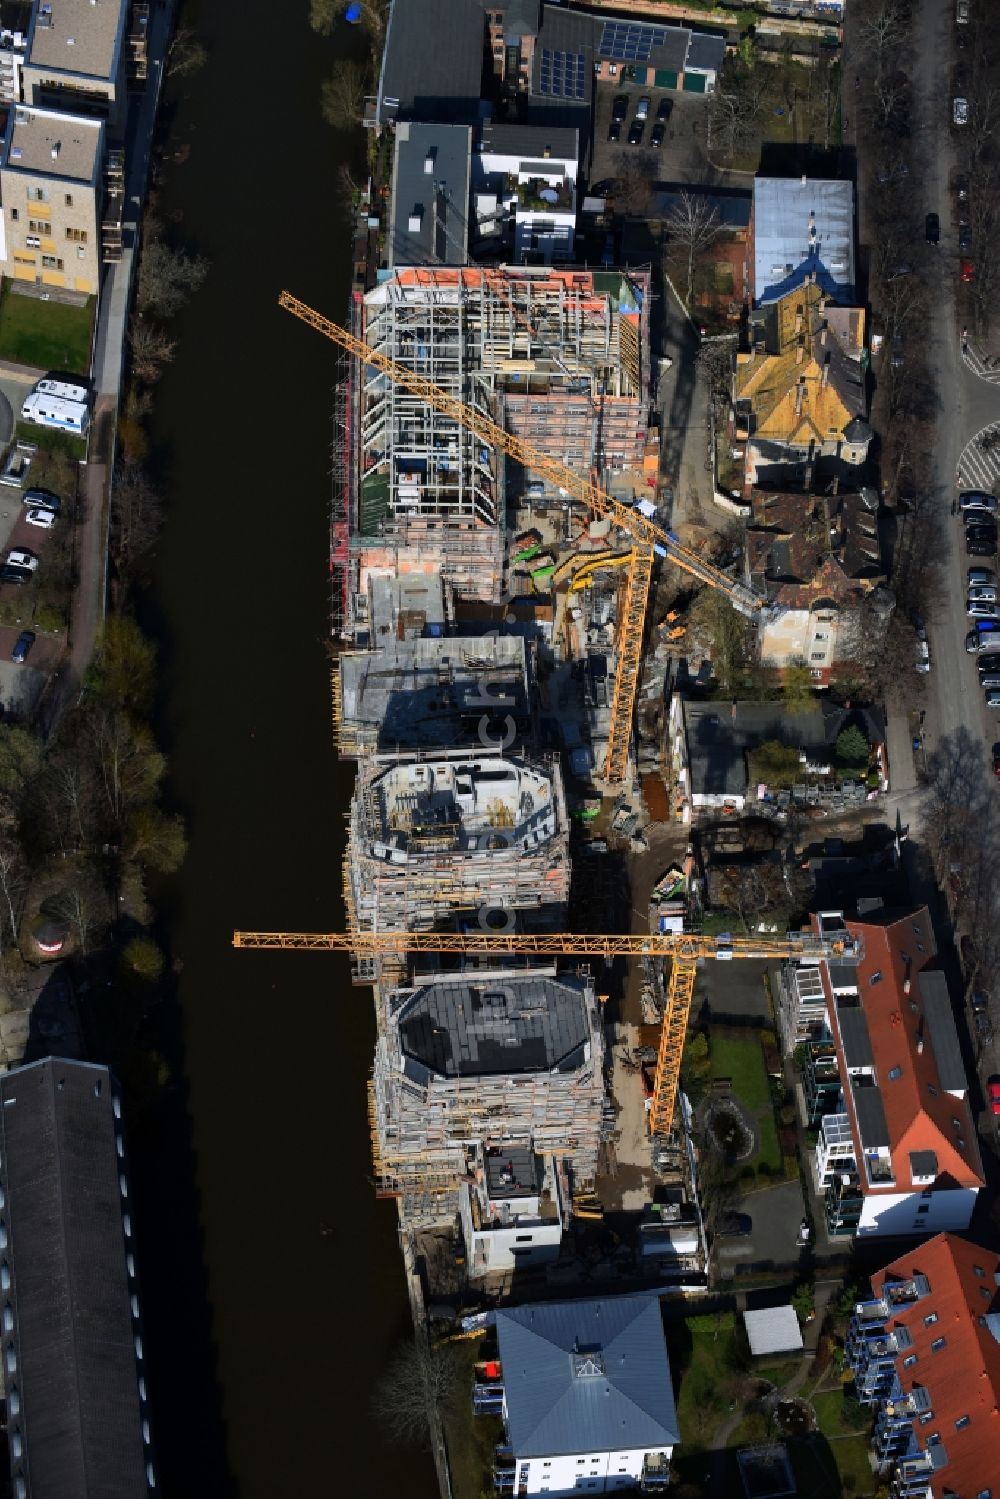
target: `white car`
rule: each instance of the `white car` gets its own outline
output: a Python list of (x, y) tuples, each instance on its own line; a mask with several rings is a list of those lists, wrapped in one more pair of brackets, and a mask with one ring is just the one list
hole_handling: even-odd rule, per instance
[(993, 586), (981, 585), (969, 586), (968, 595), (969, 601), (989, 603), (997, 603), (997, 589)]
[(957, 24), (962, 25), (968, 24), (969, 20), (969, 0), (957, 0), (956, 15)]
[(924, 639), (917, 642), (917, 658), (915, 664), (916, 672), (924, 674), (929, 673), (931, 668), (929, 648), (927, 641)]
[(24, 516), (26, 523), (36, 527), (48, 529), (55, 525), (57, 518), (56, 514), (50, 510), (36, 509), (29, 509)]
[(40, 560), (31, 551), (24, 549), (12, 549), (8, 554), (5, 565), (23, 568), (33, 571), (37, 569)]
[(1000, 612), (994, 603), (978, 602), (970, 598), (967, 602), (967, 614), (969, 618), (980, 620), (1000, 621)]
[(966, 124), (968, 120), (968, 102), (964, 97), (958, 96), (953, 99), (953, 123), (957, 126), (961, 126)]
[(996, 574), (992, 569), (982, 567), (970, 567), (967, 573), (967, 585), (971, 589), (976, 586), (995, 586), (997, 581)]

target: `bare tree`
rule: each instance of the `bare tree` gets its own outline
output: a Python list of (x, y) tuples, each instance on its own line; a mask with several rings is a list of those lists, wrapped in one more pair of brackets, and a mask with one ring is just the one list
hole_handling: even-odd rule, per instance
[(718, 141), (724, 155), (731, 159), (756, 143), (765, 87), (762, 80), (752, 71), (737, 91), (730, 92), (718, 87), (710, 97), (710, 116), (713, 140)]
[[(309, 22), (312, 29), (321, 35), (327, 36), (331, 34), (336, 24), (343, 16), (351, 0), (309, 0)], [(358, 0), (362, 22), (372, 41), (373, 51), (380, 50), (385, 31), (388, 7), (387, 0)]]
[(366, 69), (359, 62), (349, 59), (338, 59), (333, 65), (330, 75), (324, 80), (321, 90), (321, 112), (325, 121), (336, 129), (346, 129), (356, 125), (362, 120), (367, 79)]
[(427, 1441), (437, 1417), (444, 1414), (456, 1398), (460, 1363), (452, 1345), (433, 1346), (418, 1335), (400, 1348), (393, 1358), (377, 1388), (373, 1402), (376, 1416), (390, 1439), (407, 1444), (422, 1444)]
[(884, 0), (879, 7), (861, 27), (859, 33), (859, 50), (870, 57), (876, 73), (882, 73), (888, 63), (893, 63), (904, 36), (904, 20), (901, 6), (894, 0)]
[(161, 498), (144, 471), (137, 464), (125, 463), (116, 469), (110, 497), (110, 525), (111, 547), (119, 577), (127, 580), (136, 559), (147, 553), (155, 541), (162, 524), (163, 514)]
[(163, 365), (172, 361), (177, 343), (165, 331), (151, 323), (135, 318), (132, 323), (128, 334), (133, 374), (150, 385), (160, 378)]
[(107, 902), (90, 870), (82, 868), (73, 883), (45, 902), (52, 913), (66, 921), (73, 930), (81, 954), (86, 955), (90, 950), (102, 927), (107, 924)]
[(207, 60), (207, 52), (204, 46), (197, 38), (191, 28), (181, 27), (175, 33), (168, 52), (167, 65), (167, 76), (178, 77), (198, 71), (204, 66)]
[(686, 304), (689, 311), (692, 299), (695, 266), (703, 252), (711, 246), (722, 232), (717, 208), (711, 205), (703, 194), (681, 190), (677, 202), (667, 215), (666, 226), (671, 242), (686, 265)]
[(209, 262), (203, 257), (172, 249), (162, 240), (146, 237), (140, 256), (137, 286), (137, 304), (140, 309), (168, 318), (179, 312), (191, 295), (199, 289), (208, 273)]

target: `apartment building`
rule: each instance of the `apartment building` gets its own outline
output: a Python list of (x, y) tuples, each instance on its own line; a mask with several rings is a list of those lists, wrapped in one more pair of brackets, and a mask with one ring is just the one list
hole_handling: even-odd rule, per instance
[(579, 132), (574, 129), (485, 123), (473, 164), (474, 220), (480, 250), (494, 249), (515, 264), (545, 264), (573, 259), (577, 208), (577, 178), (579, 167)]
[(114, 135), (123, 126), (127, 100), (129, 45), (127, 30), (128, 0), (36, 0), (32, 13), (22, 69), (23, 102), (32, 105), (105, 120)]
[(3, 1290), (2, 1347), (7, 1439), (13, 1499), (143, 1499), (156, 1490), (132, 1216), (118, 1084), (105, 1067), (55, 1057), (10, 1071), (0, 1077), (0, 1286)]
[(908, 1251), (871, 1277), (871, 1297), (856, 1304), (846, 1343), (847, 1358), (854, 1373), (858, 1398), (876, 1411), (872, 1445), (876, 1469), (894, 1499), (987, 1499), (1000, 1492), (1000, 1295), (1000, 1255), (946, 1233), (940, 1233), (916, 1250)]
[(906, 1235), (967, 1228), (984, 1175), (945, 975), (932, 966), (937, 951), (926, 907), (904, 912), (873, 910), (854, 922), (838, 911), (823, 911), (812, 917), (814, 931), (828, 937), (846, 928), (861, 954), (817, 965), (826, 1000), (826, 1031), (805, 1042), (803, 1087), (819, 1137), (811, 1157), (815, 1186), (825, 1203), (828, 1232), (834, 1235)]
[(98, 293), (102, 252), (103, 170), (106, 125), (103, 120), (22, 105), (10, 110), (0, 156), (0, 196), (2, 200), (2, 240), (0, 258), (7, 274), (15, 279), (92, 294)]
[(852, 182), (803, 178), (755, 178), (753, 189), (752, 241), (754, 249), (754, 300), (757, 305), (774, 302), (812, 280), (833, 303), (850, 304), (855, 296), (854, 215), (854, 191)]
[(500, 1358), (495, 1389), (507, 1439), (498, 1453), (495, 1481), (499, 1491), (531, 1496), (547, 1494), (553, 1499), (573, 1494), (662, 1489), (670, 1482), (670, 1458), (680, 1439), (670, 1368), (658, 1299), (635, 1295), (601, 1299), (499, 1308), (495, 1316)]

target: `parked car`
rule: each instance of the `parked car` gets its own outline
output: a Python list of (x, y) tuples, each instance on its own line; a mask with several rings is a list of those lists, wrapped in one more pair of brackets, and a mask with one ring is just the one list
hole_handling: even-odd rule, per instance
[(32, 509), (27, 511), (24, 517), (27, 524), (40, 528), (50, 529), (55, 525), (57, 518), (56, 514), (50, 510)]
[(984, 674), (980, 676), (980, 686), (985, 690), (1000, 690), (1000, 673), (994, 672), (992, 673)]
[(922, 674), (926, 674), (930, 672), (931, 667), (929, 647), (927, 640), (925, 639), (917, 641), (917, 656), (915, 664), (915, 669)]
[(925, 235), (927, 243), (934, 245), (938, 244), (940, 240), (940, 222), (938, 214), (934, 212), (930, 212), (925, 217)]
[(752, 1220), (750, 1216), (744, 1213), (734, 1212), (727, 1212), (720, 1217), (717, 1233), (721, 1236), (746, 1237), (752, 1233)]
[(11, 661), (16, 664), (24, 663), (36, 639), (35, 633), (29, 630), (21, 632), (14, 645), (11, 655)]
[(960, 252), (965, 253), (971, 252), (972, 246), (972, 237), (970, 224), (960, 220), (958, 234)]
[(893, 369), (902, 368), (905, 363), (904, 345), (905, 337), (902, 331), (898, 330), (893, 333), (890, 360), (890, 364)]
[(957, 0), (956, 11), (956, 21), (958, 25), (967, 25), (969, 21), (969, 0)]
[(970, 601), (993, 603), (997, 601), (997, 591), (996, 586), (979, 584), (969, 586), (968, 597)]
[(644, 96), (639, 99), (636, 107), (635, 120), (640, 121), (645, 121), (648, 117), (651, 103), (650, 96)]
[(621, 122), (614, 119), (609, 124), (608, 134), (607, 138), (609, 142), (619, 142), (621, 137)]
[(619, 94), (614, 99), (612, 111), (612, 119), (619, 123), (624, 122), (627, 116), (628, 110), (628, 96), (624, 94)]
[(986, 629), (977, 628), (969, 631), (965, 638), (965, 647), (967, 652), (971, 654), (980, 654), (993, 650), (1000, 641), (995, 633), (996, 627), (992, 622), (980, 622)]
[(973, 511), (980, 511), (997, 512), (998, 502), (995, 496), (985, 491), (961, 491), (958, 497), (959, 509), (964, 512)]
[(986, 690), (985, 697), (986, 706), (991, 709), (1000, 710), (1000, 689)]
[(994, 773), (995, 777), (1000, 778), (1000, 742), (993, 744), (992, 753), (992, 760)]
[(662, 97), (658, 105), (656, 119), (660, 122), (665, 122), (669, 120), (673, 107), (673, 102), (668, 98)]
[(977, 664), (978, 669), (981, 675), (991, 672), (1000, 672), (1000, 653), (989, 653), (981, 657)]
[(987, 1082), (987, 1093), (991, 1109), (994, 1115), (1000, 1115), (1000, 1077), (994, 1075), (989, 1078)]
[[(984, 1045), (992, 1040), (993, 1033), (989, 1015), (985, 1012), (975, 1012), (974, 1016), (976, 1031)], [(997, 1114), (1000, 1110), (993, 1104), (993, 1112)]]
[(983, 567), (970, 567), (967, 573), (967, 583), (970, 588), (977, 586), (996, 586), (997, 576), (994, 570)]
[(957, 126), (964, 126), (968, 120), (968, 102), (963, 96), (956, 96), (953, 101), (953, 123)]
[(34, 553), (27, 549), (12, 549), (8, 554), (5, 562), (9, 565), (26, 568), (31, 571), (35, 571), (39, 564), (39, 559)]
[(989, 1004), (989, 995), (984, 991), (980, 989), (974, 989), (971, 996), (971, 1002), (973, 1010), (977, 1012), (988, 1012)]
[(975, 267), (971, 260), (962, 258), (960, 261), (960, 280), (964, 283), (972, 283), (975, 279)]
[(995, 532), (991, 533), (978, 528), (966, 532), (966, 550), (968, 555), (980, 557), (997, 557), (997, 537)]
[(969, 197), (969, 186), (968, 177), (964, 174), (958, 174), (955, 179), (955, 189), (959, 204), (963, 204), (967, 202)]
[(1000, 620), (1000, 612), (994, 603), (966, 599), (966, 611), (968, 618), (985, 621), (994, 620)]
[(33, 573), (28, 568), (5, 564), (0, 567), (0, 583), (24, 584), (30, 581)]
[(665, 136), (665, 125), (659, 122), (654, 124), (651, 132), (650, 141), (651, 146), (657, 148), (661, 147)]
[(644, 131), (644, 124), (636, 118), (630, 127), (628, 135), (628, 143), (633, 146), (638, 146), (642, 143)]
[(975, 624), (976, 631), (981, 634), (989, 635), (993, 632), (1000, 630), (1000, 625), (991, 620), (986, 620), (978, 619)]
[(61, 506), (60, 500), (55, 494), (42, 489), (32, 488), (25, 491), (22, 498), (22, 504), (27, 507), (49, 510), (58, 516)]

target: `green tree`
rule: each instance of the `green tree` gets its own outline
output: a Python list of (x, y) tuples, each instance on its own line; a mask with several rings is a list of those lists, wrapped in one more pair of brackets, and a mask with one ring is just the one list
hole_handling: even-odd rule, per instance
[(162, 975), (164, 967), (164, 955), (156, 943), (148, 937), (138, 936), (126, 943), (121, 954), (122, 962), (127, 970), (138, 977), (151, 983), (156, 982)]
[(750, 758), (752, 778), (766, 783), (774, 789), (793, 785), (797, 781), (801, 769), (798, 751), (783, 744), (776, 740), (762, 742), (753, 752)]
[(845, 766), (864, 766), (868, 762), (869, 746), (864, 734), (856, 725), (851, 725), (837, 736), (835, 752), (838, 763)]
[(99, 696), (111, 704), (146, 712), (151, 704), (154, 682), (155, 649), (131, 616), (110, 615), (107, 620), (101, 645), (89, 684)]
[(11, 724), (1, 723), (0, 728), (0, 791), (16, 797), (20, 794), (29, 780), (37, 773), (42, 760), (42, 750), (39, 740), (29, 731)]
[(813, 685), (808, 667), (804, 665), (791, 665), (785, 669), (782, 684), (782, 695), (786, 711), (794, 715), (803, 714), (811, 711), (815, 704)]
[(812, 1285), (807, 1282), (801, 1282), (795, 1288), (792, 1294), (791, 1304), (800, 1320), (804, 1321), (815, 1312), (814, 1290)]

